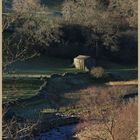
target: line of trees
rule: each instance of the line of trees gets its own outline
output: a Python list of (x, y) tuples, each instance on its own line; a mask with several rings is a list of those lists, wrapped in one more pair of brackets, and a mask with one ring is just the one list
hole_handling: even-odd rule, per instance
[[(34, 56), (40, 54), (40, 50), (47, 50), (48, 47), (53, 45), (57, 46), (59, 45), (64, 47), (71, 46), (80, 46), (82, 38), (84, 38), (85, 42), (82, 42), (82, 46), (86, 47), (90, 47), (95, 49), (96, 58), (100, 57), (100, 48), (104, 48), (113, 51), (120, 50), (124, 47), (119, 43), (120, 37), (122, 31), (126, 31), (131, 29), (137, 30), (137, 20), (138, 16), (137, 7), (138, 3), (137, 0), (128, 0), (127, 2), (124, 0), (87, 0), (67, 0), (63, 3), (62, 8), (62, 16), (58, 17), (53, 17), (49, 15), (49, 10), (45, 6), (40, 5), (38, 1), (30, 0), (13, 0), (11, 13), (5, 14), (3, 16), (3, 61), (4, 61), (3, 65), (4, 69), (8, 66), (14, 62), (21, 60), (25, 60)], [(11, 28), (15, 31), (9, 32), (6, 31)], [(134, 33), (135, 37), (137, 42), (137, 32)], [(79, 40), (77, 37), (76, 30), (79, 35)], [(75, 42), (70, 39), (75, 37)], [(135, 44), (135, 45), (137, 49), (137, 44)]]
[[(98, 0), (79, 0), (75, 1), (73, 0), (69, 0), (71, 1), (67, 1), (64, 3), (62, 11), (63, 11), (64, 23), (73, 24), (77, 24), (79, 25), (88, 27), (89, 31), (87, 32), (84, 31), (85, 35), (85, 37), (88, 36), (87, 43), (89, 43), (85, 45), (96, 47), (96, 57), (98, 57), (98, 51), (99, 47), (103, 46), (111, 50), (115, 50), (122, 49), (119, 47), (121, 47), (119, 43), (120, 36), (120, 32), (129, 30), (130, 29), (137, 29), (137, 0), (133, 1), (134, 0), (128, 0), (127, 2), (123, 0), (110, 0), (112, 1), (104, 0), (106, 1)], [(96, 40), (98, 45), (94, 45)]]
[(47, 47), (50, 41), (56, 41), (59, 33), (57, 30), (59, 26), (56, 21), (57, 20), (52, 20), (49, 16), (48, 17), (49, 13), (47, 8), (40, 5), (37, 1), (31, 0), (13, 0), (11, 13), (4, 14), (3, 17), (3, 65), (4, 71), (10, 65), (15, 62), (20, 60), (21, 61), (31, 58), (39, 54), (38, 50), (40, 49), (38, 48), (43, 46)]

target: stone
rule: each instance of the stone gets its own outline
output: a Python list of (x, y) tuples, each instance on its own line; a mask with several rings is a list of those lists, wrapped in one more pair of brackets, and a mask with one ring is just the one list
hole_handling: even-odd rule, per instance
[(92, 57), (84, 55), (80, 55), (74, 58), (74, 62), (75, 68), (81, 70), (88, 71), (93, 67), (95, 66), (95, 61)]

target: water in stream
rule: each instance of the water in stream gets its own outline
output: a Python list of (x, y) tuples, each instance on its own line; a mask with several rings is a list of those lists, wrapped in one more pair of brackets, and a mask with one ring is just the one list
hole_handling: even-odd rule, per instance
[(69, 137), (73, 135), (74, 131), (74, 129), (76, 125), (68, 125), (66, 126), (55, 128), (45, 133), (41, 133), (40, 135), (35, 137), (34, 140), (67, 140), (68, 138)]

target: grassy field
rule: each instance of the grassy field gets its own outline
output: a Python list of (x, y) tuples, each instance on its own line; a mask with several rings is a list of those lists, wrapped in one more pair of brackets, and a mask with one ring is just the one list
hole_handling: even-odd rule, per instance
[[(73, 72), (77, 72), (79, 71), (75, 69), (72, 65), (72, 61), (68, 59), (61, 59), (49, 57), (43, 56), (39, 57), (37, 57), (24, 62), (17, 62), (11, 66), (11, 70), (9, 74), (10, 75), (15, 75), (15, 74), (19, 75), (26, 74), (27, 76), (30, 75), (48, 75), (56, 73)], [(6, 73), (5, 75), (7, 75)]]
[(39, 88), (43, 83), (44, 82), (39, 79), (35, 78), (21, 78), (23, 79), (19, 78), (15, 79), (16, 78), (10, 78), (8, 79), (4, 79), (3, 82), (3, 101), (12, 100), (14, 100), (18, 98), (27, 98), (32, 96), (36, 94)]
[[(57, 132), (59, 131), (59, 127), (63, 125), (68, 125), (67, 119), (68, 120), (76, 126), (73, 131), (74, 135), (80, 134), (79, 135), (80, 140), (95, 139), (118, 139), (122, 140), (129, 139), (137, 139), (137, 111), (138, 81), (138, 66), (130, 64), (125, 65), (120, 63), (113, 62), (113, 60), (109, 60), (99, 57), (103, 60), (97, 60), (98, 67), (102, 67), (104, 72), (97, 67), (97, 71), (91, 71), (91, 73), (83, 73), (84, 71), (76, 69), (73, 64), (73, 59), (64, 59), (45, 56), (41, 55), (42, 56), (35, 57), (26, 61), (20, 62), (16, 62), (10, 66), (7, 70), (3, 72), (3, 106), (2, 104), (3, 110), (3, 130), (5, 129), (4, 139), (15, 139), (14, 137), (18, 137), (17, 139), (28, 139), (27, 136), (33, 136), (32, 134), (38, 134), (39, 132), (48, 130), (53, 127), (57, 127)], [(48, 10), (47, 19), (56, 18), (56, 16), (63, 16), (61, 11), (64, 0), (38, 0), (43, 6), (47, 6), (45, 10)], [(64, 25), (64, 35), (60, 37), (60, 43), (66, 46), (70, 44), (76, 46), (77, 42), (71, 42), (71, 40), (80, 39), (84, 37), (80, 31), (80, 38), (69, 38), (69, 29), (68, 32)], [(120, 46), (131, 44), (136, 44), (136, 42), (127, 42), (131, 36), (126, 38), (121, 34), (117, 39)], [(86, 45), (81, 46), (87, 46), (87, 40), (90, 40), (90, 29), (83, 26), (80, 22), (81, 28), (89, 37), (86, 37), (83, 41)], [(6, 15), (11, 17), (12, 5), (13, 1), (6, 0), (7, 11)], [(68, 8), (68, 13), (72, 5), (70, 4), (63, 8)], [(63, 74), (65, 75), (59, 76), (51, 76), (53, 74)], [(72, 32), (73, 35), (79, 33), (79, 27), (76, 32)], [(10, 35), (8, 30), (4, 36), (7, 37)], [(71, 122), (71, 118), (79, 121), (77, 126), (77, 121)], [(79, 72), (83, 72), (78, 74), (65, 74), (63, 73), (77, 73)], [(107, 42), (106, 37), (103, 41)], [(51, 77), (49, 80), (45, 77)], [(17, 136), (21, 134), (22, 138)], [(32, 5), (31, 9), (35, 10)], [(86, 51), (84, 47), (82, 51)], [(98, 77), (98, 73), (102, 77)], [(102, 134), (103, 138), (99, 138)], [(91, 49), (88, 47), (87, 51)], [(30, 135), (26, 135), (27, 132)], [(55, 136), (55, 133), (51, 134)], [(76, 3), (79, 4), (83, 3)]]
[[(18, 62), (16, 63), (11, 67), (12, 71), (10, 69), (10, 73), (4, 73), (3, 76), (3, 99), (4, 101), (18, 98), (26, 98), (31, 96), (35, 94), (39, 88), (43, 83), (43, 81), (41, 81), (41, 77), (45, 77), (55, 73), (60, 74), (66, 72), (79, 72), (79, 70), (77, 70), (73, 67), (72, 62), (72, 60), (66, 59), (61, 59), (43, 56), (39, 57), (37, 57), (24, 62)], [(136, 84), (137, 80), (137, 67), (135, 66), (126, 66), (113, 63), (109, 62), (105, 62), (101, 61), (103, 62), (99, 62), (99, 65), (103, 66), (104, 70), (105, 68), (106, 73), (109, 73), (114, 74), (117, 78), (118, 76), (126, 82), (127, 81), (135, 81)], [(109, 65), (104, 65), (107, 64)], [(121, 83), (122, 84), (123, 80)]]
[[(72, 63), (73, 63), (73, 61), (69, 59), (64, 59), (49, 57), (43, 56), (39, 56), (41, 57), (36, 57), (27, 61), (23, 62), (17, 62), (11, 66), (11, 68), (10, 73), (4, 73), (4, 76), (13, 76), (18, 75), (16, 76), (24, 75), (28, 77), (28, 76), (33, 75), (38, 75), (38, 77), (41, 75), (48, 75), (56, 73), (73, 72), (79, 72), (79, 70), (75, 69)], [(119, 75), (124, 76), (124, 78), (128, 79), (129, 77), (132, 81), (132, 79), (137, 79), (137, 75), (138, 69), (136, 65), (123, 65), (108, 61), (102, 61), (104, 60), (100, 61), (99, 61), (98, 65), (103, 67), (107, 73), (114, 73)]]
[[(13, 113), (18, 120), (18, 118), (26, 124), (28, 122), (33, 123), (39, 122), (51, 121), (47, 118), (49, 115), (56, 114), (51, 118), (56, 120), (55, 124), (60, 123), (57, 119), (56, 113), (62, 114), (68, 116), (73, 116), (81, 119), (85, 118), (89, 115), (88, 121), (92, 118), (98, 119), (96, 123), (100, 120), (98, 112), (101, 105), (103, 110), (108, 109), (110, 110), (110, 106), (116, 103), (121, 106), (120, 102), (124, 101), (123, 96), (126, 95), (132, 94), (136, 96), (137, 92), (137, 67), (133, 66), (125, 66), (116, 64), (108, 63), (108, 65), (102, 65), (106, 62), (101, 62), (100, 65), (104, 68), (106, 73), (109, 73), (118, 78), (118, 77), (123, 81), (118, 81), (112, 80), (107, 81), (104, 79), (100, 79), (98, 80), (88, 75), (85, 76), (81, 75), (76, 78), (71, 78), (71, 77), (61, 80), (61, 78), (50, 80), (48, 86), (42, 92), (44, 96), (35, 96), (32, 100), (28, 100), (23, 102), (18, 102), (12, 106), (9, 112)], [(78, 72), (72, 65), (72, 60), (51, 58), (43, 56), (43, 57), (33, 59), (25, 62), (19, 62), (15, 63), (12, 67), (13, 71), (10, 73), (5, 73), (3, 79), (3, 101), (5, 102), (10, 100), (14, 100), (18, 98), (26, 98), (34, 96), (38, 91), (40, 87), (44, 82), (42, 76), (49, 76), (55, 73), (73, 72)], [(87, 123), (89, 127), (90, 122), (86, 122), (86, 118), (83, 123)], [(46, 124), (45, 125), (46, 127), (50, 127)], [(136, 112), (131, 114), (136, 114), (137, 116)], [(28, 120), (25, 123), (24, 120)]]
[(52, 74), (56, 73), (58, 74), (68, 72), (79, 72), (72, 66), (72, 62), (71, 61), (66, 59), (67, 60), (62, 59), (52, 58), (43, 56), (41, 57), (37, 57), (27, 61), (23, 62), (18, 62), (14, 64), (10, 68), (10, 73), (4, 73), (3, 76), (3, 99), (4, 101), (18, 98), (24, 98), (29, 97), (35, 94), (39, 88), (43, 83), (43, 81), (41, 81), (41, 76), (45, 76), (43, 77), (49, 76)]

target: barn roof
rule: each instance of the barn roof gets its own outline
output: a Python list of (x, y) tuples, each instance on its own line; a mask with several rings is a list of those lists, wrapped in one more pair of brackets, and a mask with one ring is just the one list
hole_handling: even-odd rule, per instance
[(74, 58), (79, 59), (87, 59), (92, 57), (84, 55), (80, 55)]

